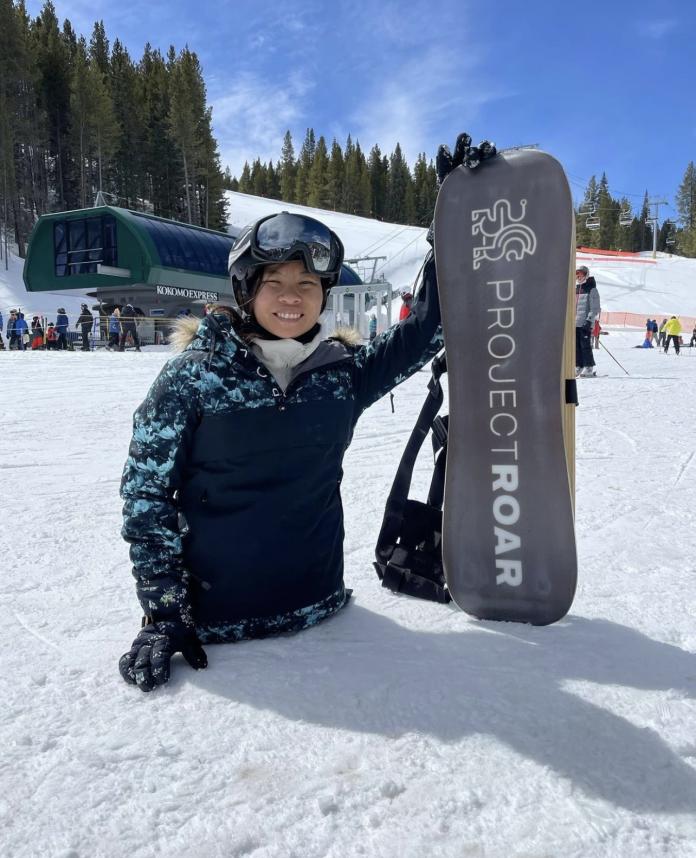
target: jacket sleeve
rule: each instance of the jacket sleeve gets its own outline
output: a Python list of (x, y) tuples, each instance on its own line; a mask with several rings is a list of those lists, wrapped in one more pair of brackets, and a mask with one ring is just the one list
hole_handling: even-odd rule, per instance
[(601, 311), (599, 294), (597, 288), (592, 288), (589, 293), (589, 311), (588, 316), (589, 320), (593, 322), (597, 318), (599, 317)]
[(356, 354), (357, 382), (356, 395), (359, 409), (363, 410), (420, 369), (444, 347), (440, 318), (440, 310), (434, 254), (430, 252), (426, 258), (423, 271), (423, 286), (414, 301), (410, 315), (377, 337), (369, 344), (359, 349)]
[(187, 582), (182, 555), (182, 537), (178, 522), (178, 512), (174, 494), (181, 485), (187, 456), (199, 419), (199, 363), (179, 356), (166, 364), (153, 384), (144, 401), (134, 414), (133, 434), (121, 482), (121, 496), (124, 500), (122, 536), (129, 543), (138, 599), (145, 614), (157, 619), (179, 618), (191, 623)]

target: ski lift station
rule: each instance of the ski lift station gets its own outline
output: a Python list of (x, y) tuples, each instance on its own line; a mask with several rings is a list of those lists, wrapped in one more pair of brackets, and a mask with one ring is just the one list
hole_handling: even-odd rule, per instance
[[(189, 308), (194, 315), (202, 315), (205, 303), (232, 303), (232, 292), (227, 270), (228, 253), (237, 233), (224, 233), (104, 204), (93, 208), (42, 215), (37, 222), (30, 238), (23, 274), (27, 291), (58, 293), (96, 299), (93, 309), (102, 315), (110, 313), (114, 307), (130, 303), (144, 315), (138, 330), (144, 342), (156, 342), (165, 336), (172, 319)], [(331, 291), (325, 318), (329, 328), (344, 325), (354, 326), (366, 338), (370, 308), (377, 303), (386, 305), (387, 325), (391, 324), (392, 284), (375, 276), (375, 258), (344, 264), (339, 284)], [(362, 268), (368, 272), (368, 282), (357, 272)]]

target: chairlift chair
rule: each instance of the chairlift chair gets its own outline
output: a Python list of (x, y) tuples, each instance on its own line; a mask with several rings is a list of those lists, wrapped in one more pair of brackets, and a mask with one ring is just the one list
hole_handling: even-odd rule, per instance
[(630, 226), (633, 220), (633, 215), (629, 205), (626, 209), (622, 209), (619, 214), (619, 225), (624, 226)]
[(586, 228), (590, 230), (598, 230), (600, 227), (600, 218), (597, 216), (591, 216), (593, 215), (587, 217), (585, 224)]

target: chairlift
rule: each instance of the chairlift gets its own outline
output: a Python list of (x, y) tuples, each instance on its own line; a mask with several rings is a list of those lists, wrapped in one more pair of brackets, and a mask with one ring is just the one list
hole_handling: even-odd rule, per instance
[(588, 216), (585, 223), (586, 228), (590, 230), (598, 230), (600, 227), (600, 220), (599, 216)]
[(633, 219), (633, 215), (631, 210), (630, 205), (623, 209), (619, 212), (619, 225), (624, 226), (628, 226), (632, 224)]
[(592, 202), (585, 202), (579, 206), (578, 210), (579, 214), (594, 215), (597, 209), (597, 204)]

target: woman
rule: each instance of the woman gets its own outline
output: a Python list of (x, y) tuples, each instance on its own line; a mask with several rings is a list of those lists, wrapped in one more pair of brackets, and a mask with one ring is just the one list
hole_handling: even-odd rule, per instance
[(118, 349), (121, 333), (120, 309), (116, 305), (109, 317), (109, 338), (107, 346), (107, 350)]
[(443, 347), (434, 259), (431, 252), (423, 265), (423, 284), (408, 317), (364, 346), (340, 336), (325, 338), (320, 319), (330, 289), (338, 283), (344, 250), (338, 237), (319, 220), (285, 212), (261, 219), (242, 233), (230, 252), (229, 267), (236, 307), (214, 306), (204, 319), (177, 322), (181, 353), (167, 362), (134, 417), (134, 432), (120, 490), (125, 503), (123, 535), (129, 543), (138, 598), (145, 614), (144, 626), (119, 664), (123, 678), (146, 692), (168, 681), (171, 654), (179, 650), (196, 670), (208, 665), (201, 643), (228, 642), (297, 630), (316, 624), (342, 608), (350, 596), (343, 583), (343, 515), (340, 493), (343, 457), (361, 412), (428, 362)]

